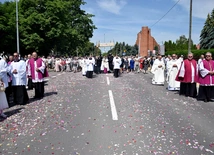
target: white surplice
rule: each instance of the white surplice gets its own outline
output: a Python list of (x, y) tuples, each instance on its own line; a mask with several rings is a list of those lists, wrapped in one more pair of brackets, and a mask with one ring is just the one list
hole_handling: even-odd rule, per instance
[(114, 57), (113, 60), (114, 69), (120, 69), (121, 61), (122, 60), (118, 57), (119, 58)]
[[(165, 66), (164, 61), (157, 59), (154, 61), (154, 63), (152, 67), (151, 71), (154, 75), (152, 80), (152, 84), (163, 85), (164, 85), (164, 72)], [(161, 65), (161, 67), (157, 67), (159, 66)]]
[[(38, 74), (38, 72), (36, 70), (37, 66), (37, 62), (35, 60), (34, 63), (34, 71), (35, 79), (32, 79), (33, 84), (34, 83), (39, 82), (43, 82), (44, 80), (44, 78), (39, 79)], [(44, 62), (42, 60), (42, 66), (41, 66), (38, 68), (41, 73), (44, 74), (45, 68), (46, 67)], [(29, 62), (28, 64), (28, 68), (27, 66), (28, 70), (27, 74), (30, 76), (31, 76), (31, 68)]]
[[(12, 86), (22, 86), (26, 85), (27, 80), (26, 67), (26, 62), (22, 60), (21, 60), (17, 62), (13, 61), (10, 65), (10, 73), (12, 76)], [(17, 74), (15, 74), (12, 72), (16, 69), (17, 70)]]
[(90, 61), (90, 57), (87, 61), (87, 71), (93, 71), (94, 69), (94, 67), (95, 61), (93, 57)]
[[(167, 66), (167, 72), (168, 70), (167, 76), (167, 80), (166, 80), (168, 83), (168, 90), (179, 90), (180, 88), (180, 82), (179, 82), (175, 80), (177, 75), (180, 68), (181, 63), (180, 60), (174, 59), (176, 60), (171, 59), (173, 60), (168, 61)], [(175, 67), (173, 67), (173, 65), (178, 65)]]

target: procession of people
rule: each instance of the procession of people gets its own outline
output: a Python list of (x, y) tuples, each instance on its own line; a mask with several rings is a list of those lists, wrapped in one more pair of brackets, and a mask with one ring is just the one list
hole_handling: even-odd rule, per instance
[[(112, 73), (115, 78), (119, 78), (121, 74), (128, 73), (132, 73), (137, 74), (143, 72), (144, 74), (148, 73), (148, 69), (153, 75), (151, 84), (164, 86), (167, 82), (167, 90), (172, 91), (179, 91), (179, 95), (183, 95), (187, 97), (192, 97), (205, 102), (214, 101), (214, 62), (212, 59), (212, 55), (209, 51), (199, 59), (198, 62), (194, 59), (193, 53), (188, 53), (187, 59), (183, 59), (183, 56), (178, 57), (175, 53), (171, 56), (163, 57), (160, 55), (149, 57), (130, 56), (120, 57), (116, 55), (109, 54), (108, 56), (93, 56), (91, 55), (83, 57), (61, 58), (48, 57), (48, 58), (38, 56), (37, 52), (27, 55), (24, 60), (20, 58), (19, 54), (15, 52), (14, 54), (8, 57), (4, 55), (1, 56), (0, 65), (0, 116), (4, 118), (8, 117), (3, 112), (3, 110), (16, 105), (24, 105), (28, 103), (29, 99), (27, 89), (34, 89), (35, 99), (43, 99), (45, 90), (44, 82), (44, 78), (49, 76), (48, 73), (48, 69), (52, 69), (57, 72), (72, 72), (74, 73), (81, 72), (83, 77), (84, 76), (92, 80), (94, 74), (107, 74)], [(13, 97), (13, 102), (10, 102), (10, 97)]]
[[(29, 101), (29, 97), (27, 91), (27, 90), (29, 83), (33, 83), (33, 87), (35, 91), (35, 95), (34, 98), (36, 99), (40, 99), (44, 97), (44, 77), (48, 77), (48, 73), (46, 65), (44, 61), (40, 58), (38, 56), (36, 52), (33, 52), (31, 57), (31, 54), (28, 55), (27, 59), (24, 60), (20, 59), (20, 56), (16, 51), (13, 55), (9, 56), (9, 60), (6, 55), (2, 55), (1, 57), (0, 64), (0, 116), (4, 118), (8, 117), (3, 112), (4, 109), (18, 105), (26, 105)], [(10, 98), (14, 99), (11, 103)]]

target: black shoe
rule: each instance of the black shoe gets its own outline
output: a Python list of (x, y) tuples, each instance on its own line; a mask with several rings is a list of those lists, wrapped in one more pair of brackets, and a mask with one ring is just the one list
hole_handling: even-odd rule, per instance
[(5, 119), (5, 118), (9, 117), (3, 113), (1, 114), (0, 115), (1, 117)]

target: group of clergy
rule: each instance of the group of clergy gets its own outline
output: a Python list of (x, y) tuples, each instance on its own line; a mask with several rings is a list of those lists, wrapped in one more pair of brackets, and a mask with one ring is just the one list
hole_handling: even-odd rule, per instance
[(112, 65), (113, 66), (109, 65), (109, 61), (107, 57), (102, 58), (100, 57), (95, 57), (89, 56), (89, 58), (86, 58), (82, 59), (81, 64), (82, 71), (82, 75), (87, 76), (85, 77), (92, 78), (93, 76), (93, 72), (97, 73), (101, 73), (102, 72), (107, 74), (111, 67), (113, 67), (114, 76), (115, 78), (119, 77), (120, 70), (121, 64), (122, 63), (121, 59), (117, 54), (112, 60)]
[[(29, 99), (26, 87), (28, 78), (28, 83), (32, 82), (34, 90), (35, 90), (35, 94), (34, 98), (36, 99), (40, 99), (44, 97), (44, 78), (49, 76), (44, 61), (40, 58), (38, 56), (36, 52), (33, 52), (31, 56), (29, 56), (28, 60), (25, 61), (20, 59), (20, 57), (18, 53), (14, 53), (12, 57), (11, 55), (9, 61), (8, 61), (6, 56), (2, 56), (0, 62), (0, 74), (1, 86), (6, 90), (4, 91), (0, 91), (0, 116), (6, 118), (4, 117), (8, 117), (3, 113), (3, 110), (9, 107), (11, 107), (15, 105), (24, 105), (28, 103)], [(13, 96), (13, 103), (9, 102), (9, 99), (12, 94)]]
[[(166, 79), (168, 85), (167, 88), (169, 90), (175, 90), (179, 91), (179, 94), (182, 95), (189, 97), (197, 98), (197, 100), (201, 100), (205, 102), (214, 101), (214, 60), (212, 60), (212, 54), (208, 51), (205, 56), (203, 54), (201, 57), (198, 61), (198, 63), (193, 57), (193, 53), (189, 53), (187, 56), (187, 59), (183, 60), (181, 59), (177, 59), (177, 55), (173, 54), (169, 60), (165, 63), (161, 55), (158, 55), (157, 59), (155, 60), (153, 65), (151, 71), (153, 74), (152, 84), (163, 85), (164, 85)], [(167, 71), (166, 76), (165, 75), (165, 71), (166, 73)], [(199, 85), (199, 89), (198, 87), (197, 85)]]

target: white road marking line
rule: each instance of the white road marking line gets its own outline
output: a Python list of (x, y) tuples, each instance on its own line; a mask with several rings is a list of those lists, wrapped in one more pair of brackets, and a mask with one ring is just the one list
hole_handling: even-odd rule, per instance
[(55, 78), (57, 76), (52, 76), (52, 78)]
[(112, 91), (110, 89), (109, 91), (110, 105), (111, 106), (112, 118), (114, 120), (118, 120), (118, 117), (115, 104)]
[(62, 74), (57, 74), (59, 76)]
[(109, 77), (105, 77), (107, 78), (107, 85), (110, 85)]

